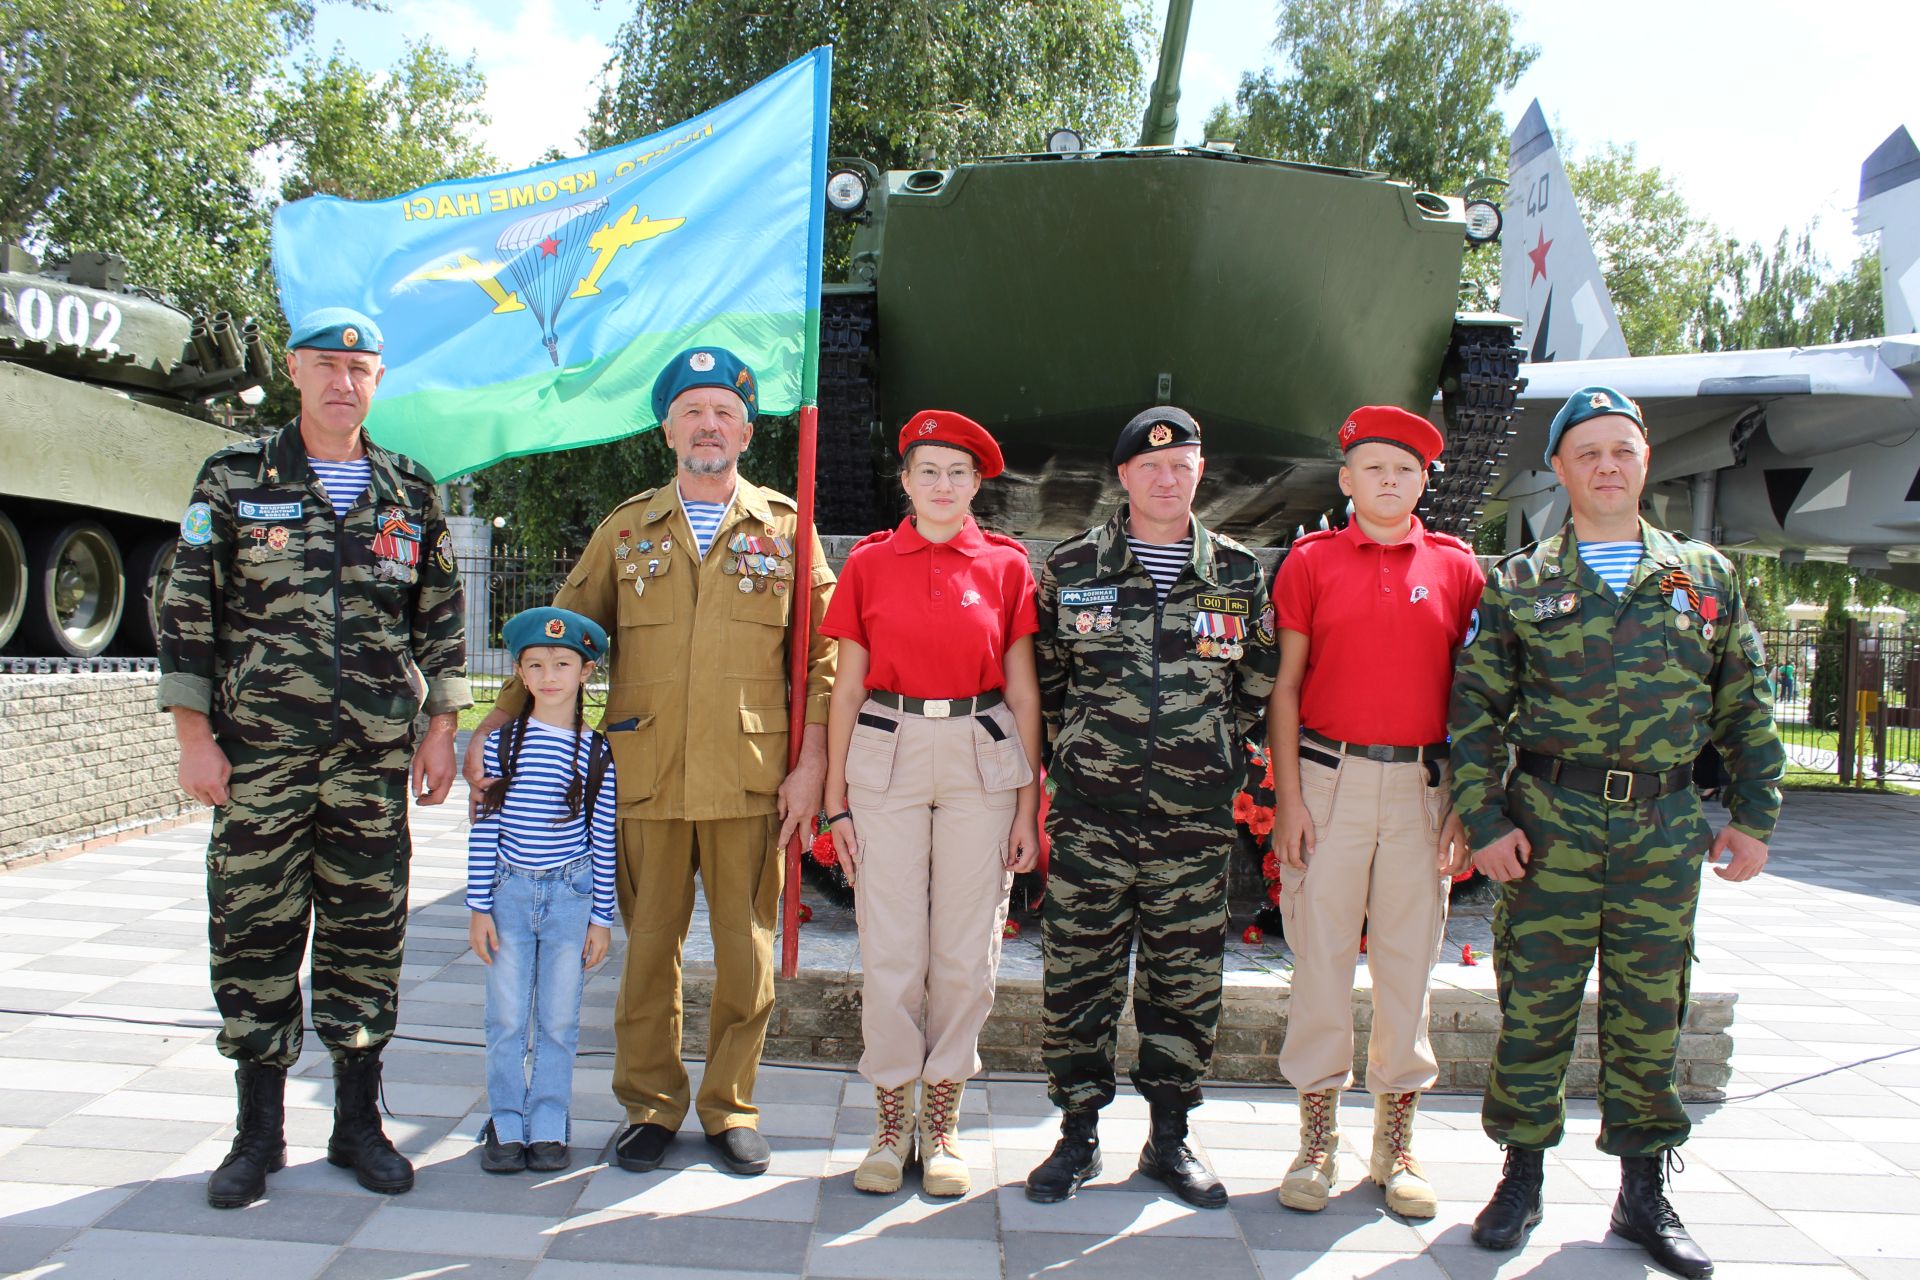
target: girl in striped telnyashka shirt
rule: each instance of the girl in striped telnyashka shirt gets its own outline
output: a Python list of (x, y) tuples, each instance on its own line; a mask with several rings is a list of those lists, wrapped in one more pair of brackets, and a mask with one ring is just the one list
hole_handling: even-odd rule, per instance
[(522, 612), (505, 624), (504, 637), (529, 698), (520, 715), (488, 736), (484, 750), (485, 771), (495, 781), (484, 789), (469, 842), (468, 904), (472, 947), (488, 968), (485, 1022), (490, 1119), (483, 1132), (482, 1166), (487, 1172), (555, 1171), (568, 1168), (571, 1090), (585, 972), (602, 962), (608, 951), (614, 908), (616, 790), (609, 744), (584, 723), (584, 687), (608, 642), (602, 626), (573, 611), (540, 607)]

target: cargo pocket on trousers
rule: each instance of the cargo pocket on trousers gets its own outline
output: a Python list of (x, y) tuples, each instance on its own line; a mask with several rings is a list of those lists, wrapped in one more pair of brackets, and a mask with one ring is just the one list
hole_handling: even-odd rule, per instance
[(1302, 798), (1314, 827), (1316, 839), (1330, 822), (1341, 769), (1324, 765), (1303, 755), (1300, 760), (1300, 773)]
[(614, 777), (619, 809), (624, 812), (652, 798), (656, 784), (656, 751), (654, 717), (650, 714), (608, 723), (603, 729), (613, 755)]
[(848, 786), (874, 792), (883, 792), (889, 787), (898, 738), (898, 722), (868, 710), (861, 710), (850, 740), (845, 770), (845, 780)]
[(974, 753), (981, 787), (989, 807), (1012, 807), (1017, 799), (1017, 790), (1032, 781), (1032, 771), (1017, 733), (1010, 723), (1011, 717), (1003, 708), (995, 708), (1003, 714), (984, 713), (974, 717), (971, 725)]

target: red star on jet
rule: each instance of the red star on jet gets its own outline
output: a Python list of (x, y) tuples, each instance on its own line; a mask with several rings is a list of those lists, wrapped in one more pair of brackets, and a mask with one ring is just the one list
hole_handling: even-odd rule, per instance
[(1535, 248), (1526, 251), (1526, 255), (1530, 260), (1532, 267), (1529, 283), (1546, 277), (1546, 260), (1548, 251), (1554, 242), (1547, 241), (1544, 236), (1544, 226), (1539, 230), (1539, 239)]
[(560, 241), (550, 236), (540, 242), (540, 247), (544, 256), (556, 256)]

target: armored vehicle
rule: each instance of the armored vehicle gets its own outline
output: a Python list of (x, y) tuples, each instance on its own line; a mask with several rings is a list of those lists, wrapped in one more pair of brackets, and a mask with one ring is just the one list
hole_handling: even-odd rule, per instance
[(109, 651), (138, 657), (155, 653), (158, 599), (172, 558), (179, 522), (200, 465), (208, 455), (242, 437), (216, 422), (210, 399), (257, 386), (270, 375), (270, 355), (256, 328), (225, 314), (192, 315), (126, 284), (123, 261), (105, 254), (78, 254), (62, 268), (47, 269), (19, 245), (0, 245), (0, 646), (12, 654), (87, 659)]
[(1449, 453), (1422, 510), (1431, 527), (1463, 532), (1476, 518), (1506, 441), (1520, 355), (1508, 317), (1456, 315), (1464, 252), (1498, 235), (1499, 205), (1420, 191), (1381, 174), (1260, 158), (1219, 146), (1171, 146), (1190, 0), (1172, 0), (1140, 145), (1090, 151), (1068, 130), (1055, 131), (1045, 152), (885, 173), (863, 160), (836, 161), (827, 186), (829, 206), (855, 221), (848, 281), (824, 289), (818, 518), (825, 532), (864, 532), (897, 518), (891, 432), (921, 407), (965, 411), (996, 433), (1008, 474), (985, 489), (978, 509), (992, 525), (1027, 538), (1055, 538), (1095, 521), (1118, 493), (1109, 455), (1116, 432), (1135, 412), (1160, 402), (1183, 406), (1202, 424), (1208, 471), (1195, 507), (1209, 526), (1272, 545), (1341, 511), (1334, 436), (1352, 407), (1386, 402), (1429, 415), (1441, 395)]

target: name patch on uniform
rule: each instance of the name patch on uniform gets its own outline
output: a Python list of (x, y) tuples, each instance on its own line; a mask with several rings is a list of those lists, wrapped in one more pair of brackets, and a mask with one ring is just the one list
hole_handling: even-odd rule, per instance
[(1058, 603), (1063, 607), (1078, 607), (1088, 605), (1118, 603), (1118, 589), (1114, 587), (1099, 588), (1062, 589), (1059, 593)]
[(1212, 594), (1202, 594), (1197, 597), (1197, 605), (1199, 609), (1245, 617), (1250, 616), (1250, 602), (1247, 598)]
[(302, 515), (302, 504), (298, 502), (269, 504), (241, 501), (236, 504), (238, 518), (276, 521), (283, 520), (298, 520)]

